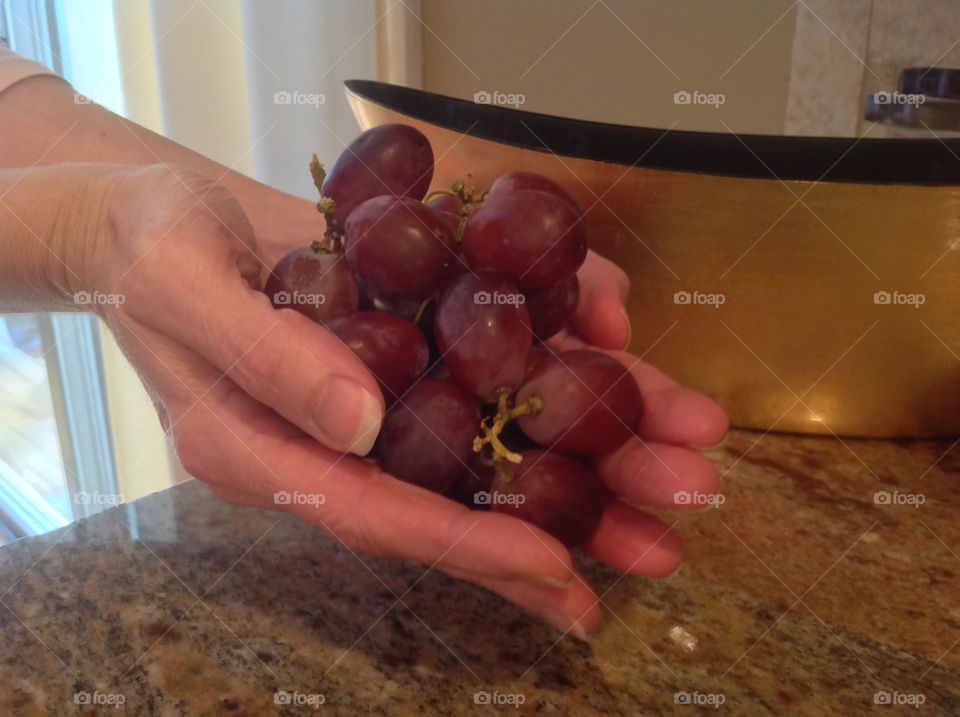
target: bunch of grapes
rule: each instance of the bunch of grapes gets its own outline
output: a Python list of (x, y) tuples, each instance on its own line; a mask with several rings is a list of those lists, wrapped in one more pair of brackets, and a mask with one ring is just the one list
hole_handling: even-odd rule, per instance
[(462, 501), (473, 508), (501, 511), (535, 524), (571, 546), (587, 540), (595, 529), (608, 496), (589, 461), (627, 441), (640, 418), (643, 403), (637, 384), (624, 365), (604, 354), (586, 349), (556, 353), (544, 342), (568, 325), (580, 294), (576, 273), (588, 253), (582, 211), (567, 192), (547, 178), (519, 171), (501, 176), (482, 194), (460, 182), (425, 198), (433, 177), (434, 159), (428, 139), (407, 125), (385, 125), (366, 131), (347, 148), (327, 174), (314, 156), (311, 166), (327, 228), (323, 238), (289, 253), (278, 262), (263, 290), (278, 308), (294, 308), (329, 328), (366, 364), (380, 384), (388, 408), (373, 454), (385, 470), (396, 477)]

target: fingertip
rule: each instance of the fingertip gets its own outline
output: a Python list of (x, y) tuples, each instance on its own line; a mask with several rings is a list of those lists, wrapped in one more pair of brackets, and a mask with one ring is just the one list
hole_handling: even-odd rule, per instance
[(691, 416), (689, 430), (690, 440), (689, 445), (700, 448), (705, 448), (717, 446), (725, 440), (730, 427), (729, 418), (726, 412), (717, 402), (705, 395), (688, 389), (683, 389), (690, 395), (687, 399), (691, 405), (689, 409)]
[(598, 287), (591, 286), (581, 292), (581, 298), (574, 316), (574, 325), (580, 335), (589, 343), (597, 347), (615, 350), (621, 350), (631, 342), (631, 326), (624, 307), (614, 286)]
[(715, 446), (723, 441), (729, 429), (729, 419), (723, 408), (710, 398), (694, 390), (674, 385), (657, 391), (644, 393), (644, 414), (641, 420), (640, 433), (653, 440), (696, 448)]
[(598, 460), (597, 466), (606, 485), (613, 493), (631, 505), (675, 509), (696, 510), (707, 506), (709, 502), (705, 498), (716, 494), (719, 486), (719, 472), (712, 462), (695, 450), (678, 446), (643, 441), (634, 438), (629, 440), (624, 446)]
[(683, 561), (683, 546), (679, 533), (672, 527), (654, 517), (638, 511), (619, 501), (611, 501), (606, 507), (598, 529), (584, 547), (593, 556), (620, 572), (658, 578), (667, 576), (675, 572)]

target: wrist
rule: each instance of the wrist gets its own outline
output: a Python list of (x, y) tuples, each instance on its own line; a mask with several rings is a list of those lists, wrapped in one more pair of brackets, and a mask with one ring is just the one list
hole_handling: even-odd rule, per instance
[(97, 267), (102, 264), (110, 232), (106, 209), (111, 187), (119, 168), (89, 164), (66, 164), (0, 172), (0, 225), (5, 240), (0, 248), (0, 285), (0, 308), (11, 311), (64, 311), (97, 309), (95, 305), (85, 305), (83, 291), (89, 295), (101, 289), (97, 281)]
[(223, 184), (230, 188), (248, 216), (264, 258), (271, 266), (293, 248), (309, 244), (312, 240), (322, 238), (325, 227), (323, 218), (316, 208), (316, 202), (300, 198), (238, 174), (231, 173), (223, 179)]
[(110, 254), (116, 240), (116, 231), (111, 212), (115, 187), (127, 170), (109, 165), (60, 165), (64, 168), (58, 179), (61, 184), (55, 193), (67, 210), (53, 233), (56, 250), (48, 255), (48, 275), (58, 295), (76, 310), (91, 311), (101, 314), (106, 306), (105, 299), (113, 291), (106, 268), (110, 266)]

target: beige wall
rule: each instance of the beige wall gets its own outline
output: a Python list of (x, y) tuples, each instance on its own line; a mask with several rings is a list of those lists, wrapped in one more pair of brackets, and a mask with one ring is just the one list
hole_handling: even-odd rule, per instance
[[(424, 89), (470, 99), (478, 89), (525, 95), (524, 109), (581, 118), (658, 127), (726, 131), (725, 125), (737, 132), (782, 133), (784, 124), (795, 18), (790, 0), (740, 0), (734, 7), (714, 0), (503, 0), (422, 0), (424, 75)], [(674, 105), (673, 96), (677, 90), (723, 93), (726, 102), (720, 107)]]

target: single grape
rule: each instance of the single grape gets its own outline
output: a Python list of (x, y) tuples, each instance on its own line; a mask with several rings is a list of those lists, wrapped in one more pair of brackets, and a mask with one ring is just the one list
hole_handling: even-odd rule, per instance
[(528, 190), (543, 191), (554, 195), (570, 203), (582, 217), (583, 212), (575, 199), (557, 183), (541, 175), (529, 172), (510, 172), (499, 177), (495, 180), (488, 193), (488, 198), (512, 192)]
[(365, 201), (353, 211), (347, 221), (345, 233), (345, 254), (353, 269), (363, 276), (369, 290), (387, 299), (399, 298), (421, 300), (436, 292), (455, 273), (454, 264), (459, 263), (453, 233), (438, 215), (420, 202), (412, 199), (382, 196)]
[(461, 473), (465, 471), (473, 454), (472, 445), (479, 419), (479, 413), (475, 401), (465, 392), (452, 382), (433, 379), (422, 379), (396, 404), (386, 414), (377, 445), (377, 454), (384, 470), (400, 479), (439, 492), (448, 490)]
[(529, 313), (522, 302), (523, 296), (515, 284), (503, 277), (486, 274), (477, 275), (465, 273), (453, 280), (441, 294), (434, 321), (434, 334), (444, 362), (459, 384), (484, 401), (495, 402), (499, 388), (516, 389), (524, 379), (527, 358), (532, 348), (532, 336), (529, 329)]
[(317, 251), (311, 245), (292, 250), (278, 261), (267, 280), (263, 290), (276, 308), (291, 308), (318, 322), (324, 322), (335, 317), (350, 314), (357, 310), (359, 302), (358, 287), (349, 265), (341, 254)]
[(379, 383), (385, 399), (388, 404), (402, 396), (427, 369), (429, 357), (428, 346), (423, 335), (414, 324), (399, 316), (385, 312), (359, 312), (354, 314), (333, 319), (327, 322), (327, 328), (337, 335), (370, 370)]
[(358, 286), (360, 298), (360, 311), (381, 311), (396, 314), (410, 321), (415, 319), (422, 302), (416, 299), (388, 298), (379, 294), (371, 288), (362, 275), (354, 274)]
[(547, 192), (526, 190), (490, 196), (469, 215), (463, 230), (461, 244), (464, 255), (470, 267), (477, 272), (489, 272), (502, 274), (516, 281), (523, 290), (543, 289), (554, 285), (575, 274), (585, 259), (587, 252), (586, 230), (577, 209), (567, 201)]
[(570, 324), (575, 309), (579, 299), (579, 282), (577, 276), (574, 275), (549, 288), (530, 290), (525, 292), (527, 308), (530, 314), (532, 331), (542, 342), (551, 337)]
[(492, 458), (486, 453), (474, 453), (469, 462), (467, 469), (460, 474), (447, 492), (448, 497), (475, 510), (485, 510), (489, 508), (489, 503), (485, 501), (485, 496), (490, 493), (495, 474)]
[(412, 198), (419, 201), (424, 197), (430, 185), (434, 169), (434, 157), (429, 141), (421, 132), (411, 126), (398, 124), (385, 124), (365, 131), (348, 146), (329, 170), (322, 186), (321, 197), (333, 199), (335, 207), (331, 217), (336, 229), (341, 231), (353, 209), (366, 200), (383, 195)]
[(575, 459), (539, 450), (528, 450), (521, 453), (522, 461), (518, 464), (501, 464), (503, 470), (493, 481), (491, 506), (492, 510), (514, 516), (539, 527), (570, 547), (580, 544), (590, 537), (599, 523), (607, 495), (599, 479), (590, 466)]
[(574, 350), (543, 358), (530, 373), (517, 393), (516, 403), (522, 404), (535, 394), (543, 400), (542, 410), (536, 414), (520, 416), (517, 420), (524, 433), (538, 444), (549, 449), (577, 455), (593, 455), (605, 453), (620, 445), (634, 434), (642, 413), (642, 398), (635, 379), (621, 363), (604, 354), (589, 350)]
[(450, 228), (453, 233), (456, 234), (462, 217), (462, 211), (463, 203), (457, 195), (449, 193), (439, 193), (425, 203), (426, 205), (440, 216)]

